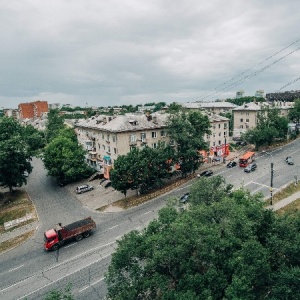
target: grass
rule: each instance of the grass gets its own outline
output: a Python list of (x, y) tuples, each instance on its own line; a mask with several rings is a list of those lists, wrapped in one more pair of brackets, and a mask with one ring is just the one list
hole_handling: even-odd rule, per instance
[(2, 253), (8, 250), (16, 247), (24, 242), (33, 235), (35, 231), (33, 230), (21, 235), (16, 238), (0, 243), (0, 253)]
[[(20, 218), (25, 216), (27, 214), (32, 212), (35, 217), (35, 210), (34, 206), (32, 202), (29, 198), (26, 192), (21, 190), (15, 190), (12, 195), (7, 192), (0, 194), (0, 234), (8, 231), (4, 229), (4, 224), (5, 222)], [(16, 228), (24, 225), (34, 221), (35, 219), (34, 217), (33, 219), (20, 224), (8, 230), (12, 230)]]

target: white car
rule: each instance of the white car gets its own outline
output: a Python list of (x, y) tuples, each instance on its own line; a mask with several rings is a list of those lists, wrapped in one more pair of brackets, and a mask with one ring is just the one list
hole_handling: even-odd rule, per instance
[(76, 193), (79, 194), (89, 191), (93, 190), (93, 187), (89, 185), (81, 185), (83, 186), (78, 186), (76, 189)]

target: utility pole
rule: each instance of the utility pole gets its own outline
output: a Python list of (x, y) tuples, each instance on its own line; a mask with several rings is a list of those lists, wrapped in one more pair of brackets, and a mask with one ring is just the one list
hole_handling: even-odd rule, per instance
[(271, 175), (270, 190), (270, 196), (271, 200), (270, 201), (270, 205), (273, 205), (273, 179), (274, 171), (273, 167), (274, 165), (272, 161), (271, 164)]

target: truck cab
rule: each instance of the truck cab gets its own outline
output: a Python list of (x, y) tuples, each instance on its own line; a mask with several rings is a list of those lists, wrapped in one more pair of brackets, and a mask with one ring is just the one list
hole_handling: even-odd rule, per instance
[(57, 232), (56, 233), (55, 229), (50, 229), (44, 233), (44, 242), (45, 240), (44, 247), (46, 251), (47, 249), (47, 251), (51, 249), (56, 250), (58, 247), (59, 240)]

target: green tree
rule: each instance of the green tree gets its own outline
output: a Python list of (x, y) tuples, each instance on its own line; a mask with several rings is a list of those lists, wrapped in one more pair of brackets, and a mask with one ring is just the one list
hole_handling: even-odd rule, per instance
[(76, 298), (72, 295), (71, 290), (71, 284), (70, 284), (63, 290), (53, 290), (48, 293), (44, 300), (73, 300)]
[[(113, 255), (106, 277), (106, 281), (108, 285), (108, 299), (238, 299), (262, 299), (267, 297), (272, 289), (273, 271), (276, 266), (273, 262), (268, 245), (268, 239), (272, 234), (276, 221), (272, 211), (263, 209), (262, 195), (254, 196), (244, 190), (237, 190), (217, 201), (210, 201), (209, 205), (203, 202), (182, 212), (170, 207), (160, 209), (158, 219), (153, 221), (141, 232), (133, 231), (122, 238), (118, 243), (117, 250)], [(201, 189), (207, 189), (202, 185)]]
[(197, 111), (186, 112), (182, 111), (174, 114), (171, 114), (167, 122), (167, 132), (171, 140), (175, 141), (176, 145), (176, 161), (179, 162), (183, 176), (190, 172), (194, 172), (200, 166), (201, 162), (201, 157), (199, 153), (200, 150), (208, 150), (208, 145), (204, 139), (204, 134), (210, 134), (210, 123), (207, 115), (202, 114), (201, 112)]
[(86, 151), (78, 144), (75, 133), (70, 129), (64, 129), (59, 132), (57, 136), (52, 139), (49, 144), (45, 147), (44, 154), (44, 165), (48, 171), (48, 175), (55, 177), (59, 182), (70, 182), (75, 181), (83, 177), (91, 175), (93, 171), (91, 169), (85, 162), (85, 157)]
[(42, 131), (39, 131), (31, 125), (26, 125), (28, 126), (23, 127), (22, 135), (24, 136), (24, 139), (29, 147), (29, 149), (33, 156), (35, 154), (45, 146), (44, 135)]
[(294, 102), (294, 107), (289, 110), (288, 116), (291, 121), (297, 124), (299, 124), (300, 122), (300, 99), (296, 99)]
[(52, 109), (54, 110), (50, 110), (48, 114), (48, 119), (45, 132), (46, 141), (49, 142), (58, 135), (59, 131), (64, 128), (64, 120), (63, 116), (60, 115), (58, 109)]
[(9, 188), (11, 194), (13, 191), (13, 187), (20, 187), (28, 182), (24, 173), (25, 171), (31, 173), (32, 169), (31, 162), (31, 156), (29, 147), (24, 136), (23, 129), (19, 123), (12, 118), (5, 117), (0, 120), (0, 185)]

